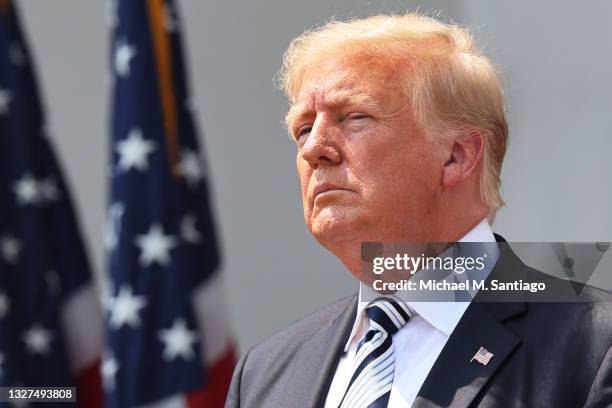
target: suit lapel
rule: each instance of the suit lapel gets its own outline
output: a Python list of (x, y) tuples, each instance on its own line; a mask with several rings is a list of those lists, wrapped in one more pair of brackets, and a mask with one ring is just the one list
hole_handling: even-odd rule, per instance
[[(446, 407), (463, 408), (468, 407), (480, 390), (520, 343), (520, 339), (494, 318), (492, 313), (488, 310), (494, 304), (472, 303), (469, 307), (451, 336), (431, 370), (419, 392), (417, 398), (413, 404), (412, 408), (439, 407)], [(494, 355), (486, 366), (475, 361), (469, 362), (481, 346), (485, 348)], [(515, 310), (510, 310), (508, 303), (504, 305), (505, 309), (497, 314), (513, 315), (520, 313), (525, 304), (512, 304)]]
[[(521, 342), (520, 338), (504, 326), (503, 322), (526, 312), (527, 306), (525, 302), (493, 302), (494, 298), (490, 297), (491, 293), (483, 292), (478, 295), (465, 312), (429, 373), (412, 406), (414, 408), (446, 407), (463, 408), (469, 407), (476, 396), (487, 382)], [(487, 280), (497, 279), (512, 280), (509, 278), (520, 279), (526, 272), (526, 268), (501, 237), (496, 235), (501, 251), (499, 260)], [(469, 362), (482, 346), (494, 355), (486, 366), (475, 361)]]
[(295, 389), (288, 389), (284, 396), (287, 400), (283, 406), (294, 406), (296, 401), (300, 401), (299, 407), (322, 407), (344, 345), (350, 333), (351, 328), (354, 322), (357, 308), (357, 296), (355, 296), (343, 312), (327, 325), (318, 331), (298, 350), (294, 359), (294, 368), (290, 377), (287, 382), (287, 388), (296, 385)]

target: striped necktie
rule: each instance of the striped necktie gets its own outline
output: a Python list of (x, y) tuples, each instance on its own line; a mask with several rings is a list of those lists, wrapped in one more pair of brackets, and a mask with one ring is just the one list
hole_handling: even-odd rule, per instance
[(358, 344), (354, 364), (353, 372), (345, 394), (340, 404), (339, 408), (378, 408), (387, 407), (393, 381), (394, 369), (394, 356), (392, 344), (392, 336), (407, 323), (411, 314), (407, 305), (389, 298), (383, 297), (373, 301), (366, 307), (366, 313), (370, 321), (370, 328)]

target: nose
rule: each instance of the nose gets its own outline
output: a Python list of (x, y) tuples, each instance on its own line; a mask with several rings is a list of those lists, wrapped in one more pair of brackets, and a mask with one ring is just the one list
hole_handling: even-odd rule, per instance
[(300, 154), (304, 160), (306, 160), (312, 168), (316, 168), (320, 166), (331, 166), (339, 164), (342, 160), (342, 155), (338, 147), (337, 142), (334, 137), (335, 133), (338, 131), (331, 122), (325, 115), (319, 115), (315, 121), (306, 141), (300, 150)]

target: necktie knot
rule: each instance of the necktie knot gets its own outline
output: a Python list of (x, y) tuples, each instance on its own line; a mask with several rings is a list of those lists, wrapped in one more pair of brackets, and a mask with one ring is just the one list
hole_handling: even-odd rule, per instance
[(382, 297), (374, 300), (366, 307), (366, 313), (370, 320), (371, 329), (375, 329), (386, 332), (390, 336), (392, 336), (407, 323), (410, 317), (411, 313), (407, 305), (403, 303), (387, 297)]
[(411, 312), (407, 305), (388, 297), (380, 297), (369, 303), (365, 310), (370, 322), (370, 328), (358, 344), (355, 356), (355, 364), (351, 378), (339, 408), (352, 408), (356, 407), (369, 408), (386, 407), (388, 403), (393, 381), (395, 360), (391, 337), (408, 322)]

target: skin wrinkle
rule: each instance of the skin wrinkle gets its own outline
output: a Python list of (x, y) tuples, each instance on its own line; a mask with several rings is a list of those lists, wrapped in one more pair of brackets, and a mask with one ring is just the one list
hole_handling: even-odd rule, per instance
[[(508, 129), (504, 112), (503, 90), (495, 67), (476, 45), (470, 32), (464, 27), (444, 23), (417, 13), (409, 13), (405, 15), (378, 15), (359, 20), (341, 21), (332, 21), (321, 27), (307, 31), (292, 41), (283, 57), (283, 66), (277, 78), (291, 105), (295, 105), (307, 76), (332, 60), (338, 62), (336, 72), (330, 70), (328, 74), (337, 76), (342, 74), (341, 65), (348, 67), (369, 65), (381, 68), (384, 62), (384, 71), (398, 70), (397, 83), (411, 102), (415, 119), (426, 130), (431, 140), (454, 139), (462, 130), (467, 130), (466, 136), (474, 129), (484, 132), (485, 146), (481, 169), (480, 186), (481, 199), (489, 207), (488, 220), (492, 223), (496, 211), (504, 205), (500, 190), (500, 173), (508, 139)], [(288, 129), (292, 134), (298, 129)]]
[[(369, 93), (358, 86), (362, 78), (349, 76), (337, 67), (339, 65), (350, 66), (354, 64), (360, 66), (362, 71), (368, 72), (373, 76), (378, 76), (381, 83), (386, 83), (388, 87), (401, 88), (396, 63), (389, 61), (369, 61), (356, 64), (355, 57), (345, 57), (341, 59), (323, 64), (324, 69), (330, 70), (330, 78), (337, 77), (338, 81), (331, 90), (326, 83), (315, 81), (310, 92), (313, 94), (313, 98), (300, 102), (299, 93), (296, 103), (292, 105), (286, 117), (286, 123), (289, 130), (295, 138), (295, 132), (303, 120), (313, 115), (316, 111), (314, 94), (320, 94), (318, 98), (331, 108), (342, 107), (347, 110), (358, 107), (373, 114), (391, 118), (393, 114), (397, 114), (407, 101), (405, 94), (388, 93), (384, 90), (374, 93)], [(311, 64), (312, 68), (303, 75), (303, 83), (309, 81), (313, 71), (320, 72), (320, 64)], [(397, 109), (393, 111), (388, 107), (392, 104), (397, 105)], [(393, 102), (386, 99), (394, 97), (398, 100)], [(382, 109), (383, 104), (388, 111), (384, 113)]]
[[(323, 95), (326, 105), (331, 107), (340, 106), (346, 107), (357, 106), (362, 106), (369, 110), (381, 110), (378, 101), (365, 93), (356, 92), (346, 89), (342, 89)], [(295, 139), (296, 130), (300, 126), (301, 122), (313, 115), (313, 110), (312, 108), (314, 100), (310, 102), (293, 105), (286, 116), (286, 122)]]
[[(364, 241), (407, 242), (448, 241), (458, 238), (487, 214), (488, 208), (479, 201), (477, 174), (459, 174), (456, 166), (449, 166), (454, 170), (449, 173), (445, 166), (456, 147), (452, 142), (432, 142), (414, 118), (409, 100), (398, 85), (398, 74), (392, 65), (383, 63), (353, 64), (347, 65), (344, 59), (329, 61), (306, 72), (294, 106), (287, 115), (288, 125), (297, 141), (296, 164), (301, 183), (305, 222), (315, 238), (324, 246), (338, 257), (357, 278), (362, 279), (360, 268), (360, 243)], [(312, 190), (323, 181), (342, 189), (326, 193), (314, 199)], [(463, 211), (465, 224), (454, 222), (457, 230), (447, 228), (450, 219), (456, 219), (456, 211)], [(465, 197), (465, 203), (454, 205), (458, 197)], [(456, 189), (455, 184), (469, 178)], [(304, 132), (301, 136), (296, 133), (300, 127)]]

